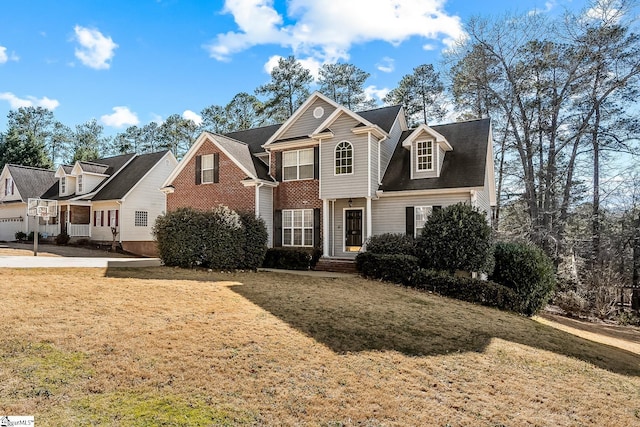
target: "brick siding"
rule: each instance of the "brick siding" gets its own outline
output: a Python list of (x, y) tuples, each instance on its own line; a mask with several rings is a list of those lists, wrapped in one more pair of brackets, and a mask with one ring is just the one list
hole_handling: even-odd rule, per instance
[[(174, 192), (167, 195), (167, 210), (172, 211), (182, 207), (190, 207), (200, 210), (208, 210), (216, 207), (221, 204), (235, 210), (255, 211), (255, 187), (246, 187), (240, 182), (248, 176), (228, 157), (215, 145), (211, 141), (206, 140), (171, 184), (174, 188)], [(195, 173), (196, 167), (195, 156), (204, 155), (219, 153), (219, 182), (195, 185)]]

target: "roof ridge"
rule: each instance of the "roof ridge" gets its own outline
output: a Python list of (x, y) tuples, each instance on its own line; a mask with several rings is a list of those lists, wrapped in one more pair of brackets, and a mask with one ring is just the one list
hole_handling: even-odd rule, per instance
[(7, 166), (17, 167), (20, 168), (36, 170), (50, 172), (54, 172), (55, 174), (55, 170), (50, 169), (40, 168), (31, 166), (12, 164), (13, 163), (8, 163)]
[(358, 111), (351, 110), (357, 114), (358, 114), (366, 112), (374, 111), (389, 108), (400, 107), (403, 105), (399, 104), (393, 104), (393, 105), (378, 107), (370, 109)]

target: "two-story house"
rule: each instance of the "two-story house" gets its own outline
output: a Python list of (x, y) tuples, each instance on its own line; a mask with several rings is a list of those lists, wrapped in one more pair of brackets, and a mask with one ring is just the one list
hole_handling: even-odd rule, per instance
[(207, 209), (223, 204), (237, 210), (250, 210), (265, 220), (269, 233), (269, 246), (321, 246), (324, 257), (354, 258), (372, 235), (390, 232), (416, 235), (433, 209), (461, 202), (473, 204), (486, 212), (489, 219), (495, 202), (495, 192), (491, 128), (489, 119), (433, 126), (422, 125), (414, 129), (408, 128), (403, 109), (398, 105), (355, 113), (316, 91), (285, 123), (221, 135), (203, 132), (165, 183), (168, 211), (185, 206)]

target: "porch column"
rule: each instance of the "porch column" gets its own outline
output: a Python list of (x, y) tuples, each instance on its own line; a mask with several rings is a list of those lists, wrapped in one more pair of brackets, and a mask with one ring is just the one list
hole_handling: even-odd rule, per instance
[(329, 199), (323, 199), (323, 216), (322, 214), (323, 222), (322, 232), (323, 252), (323, 257), (329, 257), (329, 231), (330, 225), (329, 220), (330, 216), (329, 207)]
[(366, 201), (366, 238), (369, 239), (372, 235), (372, 198), (367, 196)]

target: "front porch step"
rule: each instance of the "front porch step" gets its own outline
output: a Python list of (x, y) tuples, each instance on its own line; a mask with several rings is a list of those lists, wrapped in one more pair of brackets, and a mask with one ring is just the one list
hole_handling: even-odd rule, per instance
[(320, 258), (320, 259), (313, 270), (331, 272), (348, 273), (358, 274), (356, 265), (354, 259), (340, 258)]

